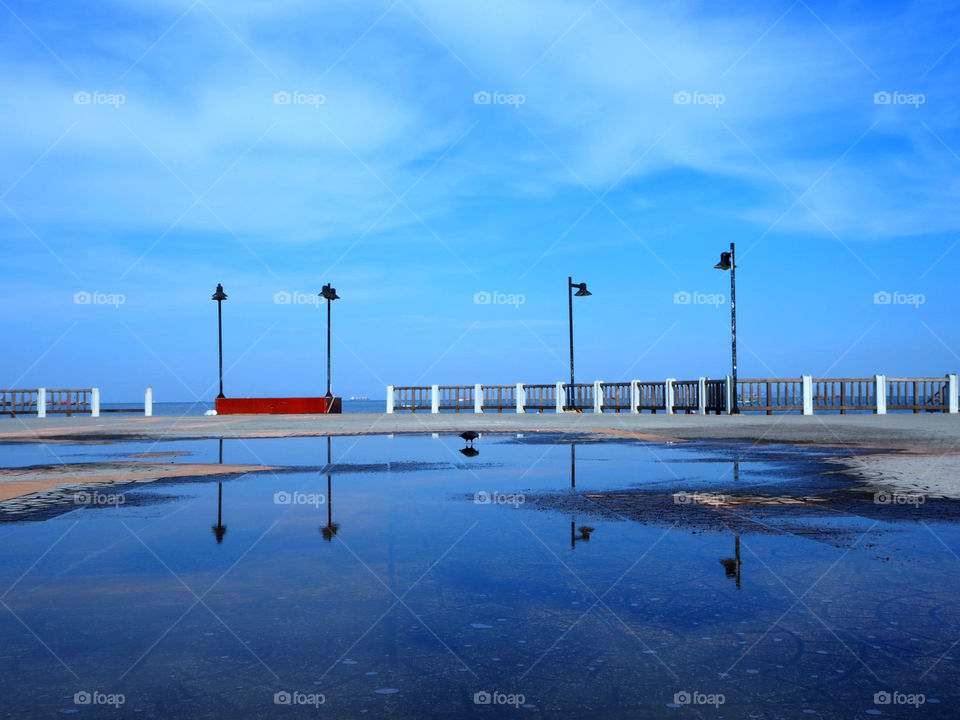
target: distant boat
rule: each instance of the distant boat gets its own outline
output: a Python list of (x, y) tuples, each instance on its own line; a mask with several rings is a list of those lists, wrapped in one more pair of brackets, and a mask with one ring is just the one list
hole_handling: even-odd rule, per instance
[(351, 401), (369, 401), (370, 399), (369, 397), (365, 396), (352, 396), (348, 399)]

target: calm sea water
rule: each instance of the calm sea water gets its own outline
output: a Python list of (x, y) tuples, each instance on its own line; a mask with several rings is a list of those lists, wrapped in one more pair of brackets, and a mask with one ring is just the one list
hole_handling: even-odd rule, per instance
[[(600, 495), (628, 505), (631, 492), (753, 492), (771, 497), (836, 492), (845, 484), (822, 461), (823, 452), (771, 447), (585, 442), (572, 449), (569, 436), (486, 435), (476, 442), (477, 456), (462, 456), (463, 441), (450, 435), (225, 440), (223, 463), (267, 463), (283, 470), (98, 489), (102, 500), (63, 505), (29, 516), (6, 516), (0, 526), (0, 717), (280, 718), (284, 717), (381, 718), (522, 717), (559, 718), (787, 718), (955, 717), (959, 676), (955, 643), (960, 637), (960, 537), (956, 521), (831, 509), (770, 532), (776, 513), (737, 533), (686, 524), (670, 509), (632, 521), (627, 510), (592, 513)], [(98, 445), (0, 445), (3, 466), (49, 463), (53, 453), (64, 463), (126, 460), (134, 452), (184, 452), (161, 462), (218, 462), (222, 446), (216, 439)], [(739, 581), (728, 571), (737, 555), (741, 560)], [(812, 532), (821, 521), (836, 535)]]

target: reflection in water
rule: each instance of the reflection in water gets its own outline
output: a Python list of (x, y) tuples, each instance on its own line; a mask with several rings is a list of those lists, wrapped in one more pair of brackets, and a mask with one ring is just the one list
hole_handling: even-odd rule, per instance
[[(591, 533), (595, 531), (595, 528), (588, 526), (580, 526), (578, 535), (577, 531), (575, 518), (571, 518), (571, 542), (571, 549), (575, 548), (577, 541), (589, 541)], [(570, 447), (571, 453), (570, 473), (571, 479), (571, 488), (576, 488), (575, 477), (575, 444), (571, 443)]]
[[(217, 525), (211, 528), (216, 538), (218, 544), (221, 544), (228, 528), (222, 524), (222, 481), (218, 483), (218, 514)], [(219, 438), (219, 464), (223, 465), (223, 439)]]
[(473, 431), (465, 431), (459, 435), (467, 443), (466, 447), (460, 450), (460, 453), (467, 457), (476, 457), (480, 452), (473, 447), (474, 442), (479, 436), (479, 434)]
[(740, 537), (738, 534), (735, 538), (735, 557), (720, 560), (720, 564), (724, 567), (726, 573), (726, 577), (731, 578), (735, 578), (737, 588), (741, 588), (741, 565), (740, 542)]
[(327, 503), (328, 516), (326, 526), (322, 527), (320, 531), (324, 540), (331, 542), (336, 535), (341, 525), (332, 521), (332, 482), (330, 473), (331, 461), (331, 437), (327, 436), (327, 443)]

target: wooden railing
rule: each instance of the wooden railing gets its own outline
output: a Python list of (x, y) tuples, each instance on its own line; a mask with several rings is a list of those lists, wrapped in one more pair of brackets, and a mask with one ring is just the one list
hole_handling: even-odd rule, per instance
[[(661, 382), (630, 382), (559, 384), (394, 387), (388, 386), (388, 413), (395, 410), (472, 411), (515, 409), (522, 411), (609, 411), (687, 413), (729, 413), (728, 400), (731, 394), (730, 380), (700, 380), (669, 380)], [(958, 375), (951, 374), (944, 377), (890, 378), (881, 375), (856, 378), (818, 378), (811, 377), (766, 379), (754, 378), (738, 379), (735, 390), (739, 412), (790, 413), (847, 412), (958, 412)], [(31, 398), (22, 396), (15, 400), (23, 407), (30, 407)], [(67, 408), (84, 407), (84, 399), (65, 403)], [(86, 391), (48, 391), (53, 393)]]
[(876, 382), (874, 378), (839, 378), (835, 379), (813, 379), (813, 410), (830, 411), (839, 411), (842, 415), (849, 411), (871, 411), (876, 409)]
[(799, 377), (795, 379), (737, 379), (738, 393), (737, 400), (738, 408), (741, 412), (756, 411), (763, 411), (770, 416), (775, 411), (780, 412), (803, 411), (803, 400), (802, 381)]
[(911, 410), (915, 413), (922, 411), (944, 411), (948, 409), (948, 381), (944, 378), (893, 378), (887, 378), (887, 410)]
[(638, 411), (649, 410), (654, 414), (659, 410), (666, 410), (666, 395), (665, 390), (666, 386), (666, 382), (638, 382)]
[(482, 408), (484, 411), (494, 409), (499, 413), (505, 409), (514, 410), (516, 407), (516, 385), (498, 386), (492, 386), (484, 385), (482, 388)]
[(474, 386), (439, 386), (439, 410), (453, 410), (457, 412), (464, 410), (470, 412), (474, 412)]
[(431, 392), (432, 388), (428, 386), (405, 386), (395, 388), (397, 401), (395, 407), (399, 410), (409, 410), (414, 413), (418, 410), (432, 410), (432, 397)]
[(34, 389), (26, 390), (0, 390), (0, 411), (4, 415), (9, 415), (13, 417), (19, 414), (35, 414), (37, 411), (37, 400), (38, 390)]
[(557, 401), (556, 396), (557, 387), (554, 383), (553, 385), (525, 385), (525, 397), (524, 410), (555, 410)]
[(601, 383), (602, 399), (602, 408), (605, 410), (613, 410), (618, 413), (622, 410), (630, 411), (631, 405), (631, 383), (627, 382), (617, 382), (613, 383)]

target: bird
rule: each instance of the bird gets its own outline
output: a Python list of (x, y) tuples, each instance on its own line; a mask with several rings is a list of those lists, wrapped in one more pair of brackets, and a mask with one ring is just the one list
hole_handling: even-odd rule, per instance
[(472, 442), (479, 437), (479, 433), (472, 431), (464, 431), (459, 436), (463, 439), (468, 442)]
[(461, 453), (467, 457), (474, 457), (479, 455), (479, 451), (472, 447), (468, 446), (460, 450)]

